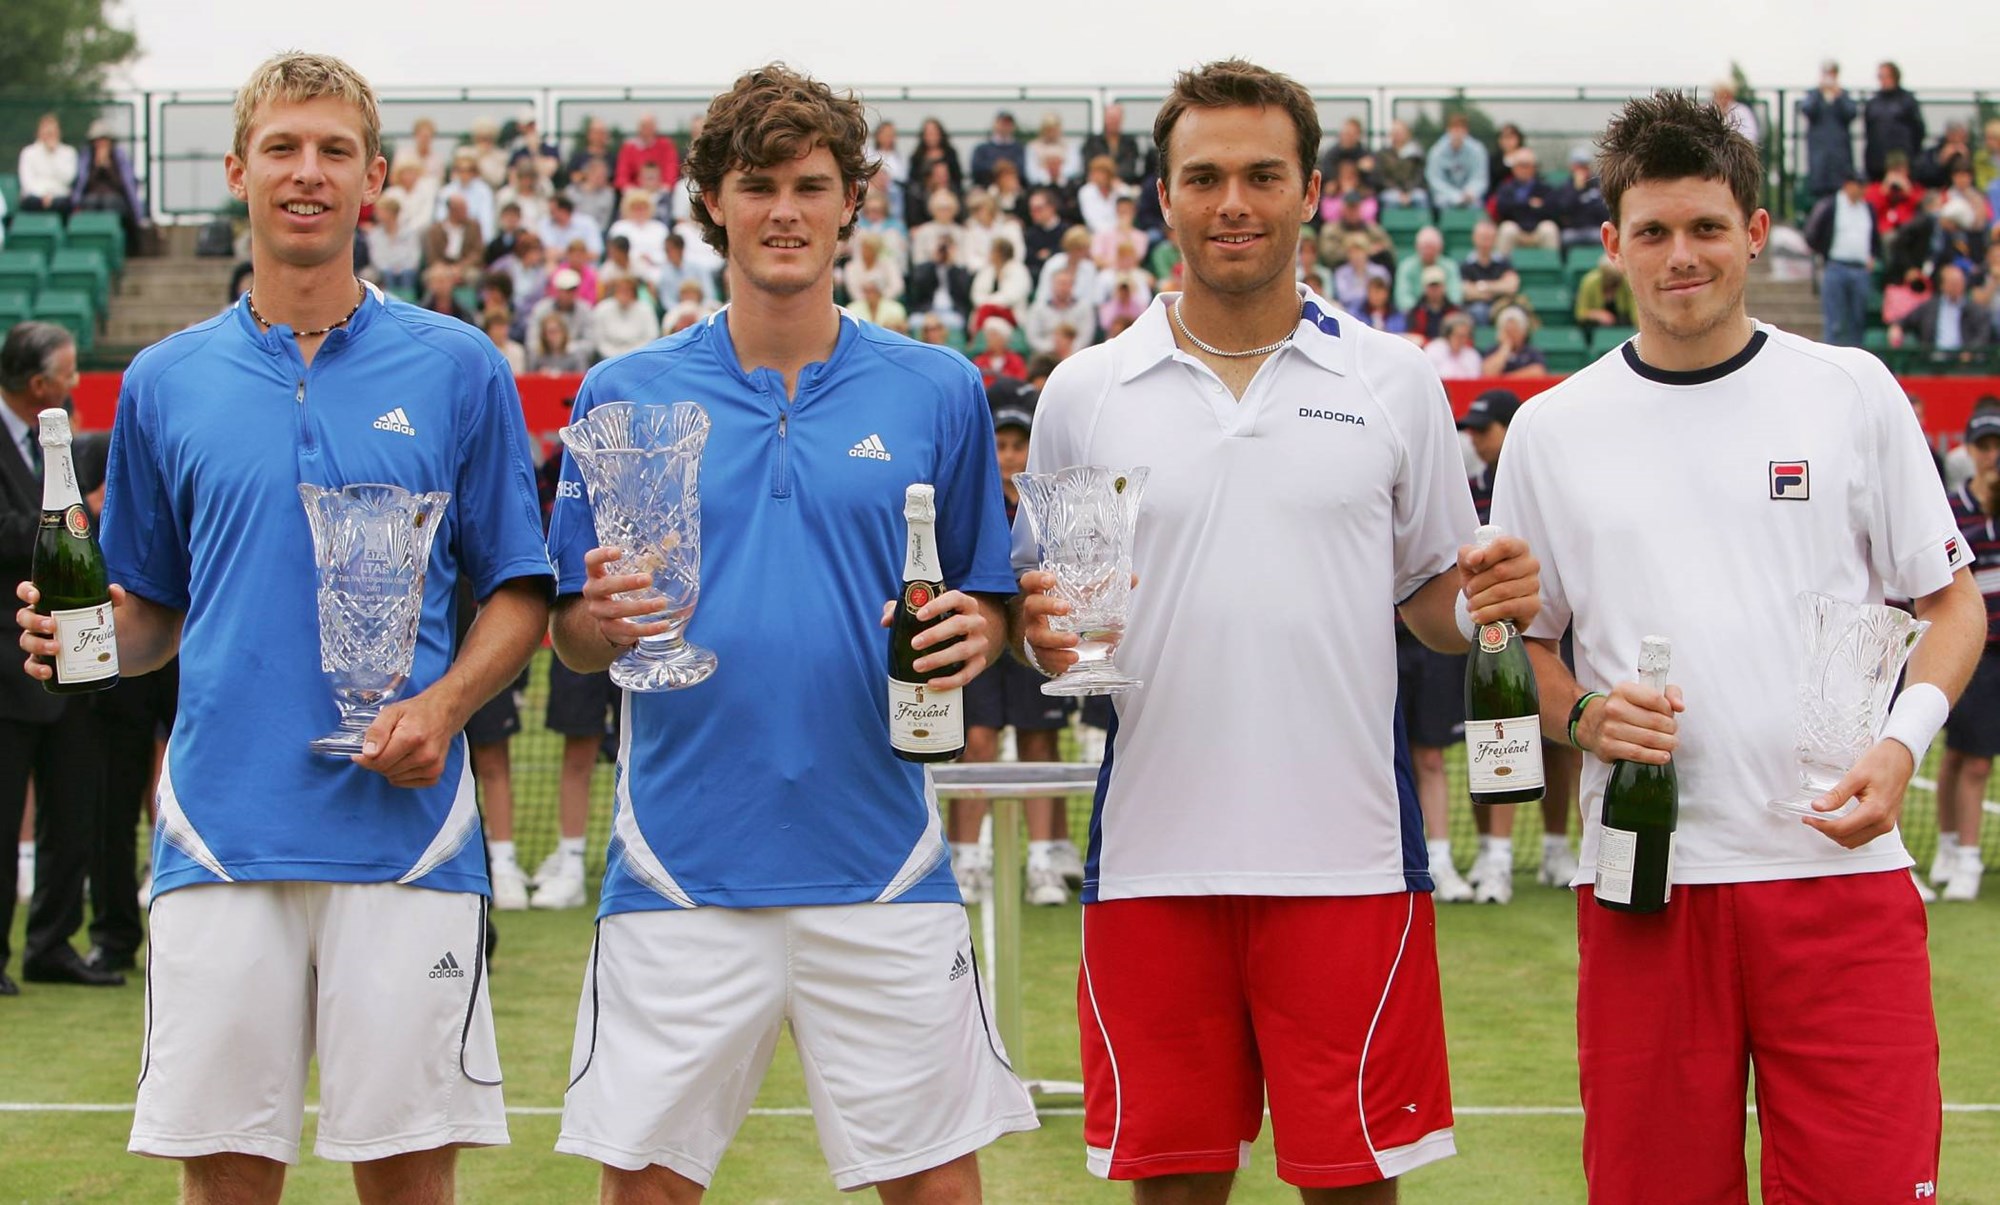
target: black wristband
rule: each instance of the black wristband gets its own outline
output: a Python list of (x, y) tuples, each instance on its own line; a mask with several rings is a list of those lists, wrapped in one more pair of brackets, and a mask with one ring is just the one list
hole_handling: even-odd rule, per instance
[(1597, 699), (1608, 698), (1603, 692), (1590, 691), (1581, 696), (1572, 707), (1567, 724), (1567, 732), (1571, 746), (1581, 749), (1582, 747), (1577, 739), (1577, 728), (1590, 702)]

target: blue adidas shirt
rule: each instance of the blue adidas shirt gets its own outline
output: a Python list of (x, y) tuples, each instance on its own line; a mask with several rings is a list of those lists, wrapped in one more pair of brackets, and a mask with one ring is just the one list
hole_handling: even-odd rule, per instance
[[(743, 372), (730, 338), (726, 310), (686, 331), (594, 368), (578, 394), (576, 418), (605, 402), (699, 402), (712, 420), (700, 471), (702, 576), (700, 601), (685, 636), (719, 655), (719, 668), (709, 680), (685, 690), (624, 695), (614, 822), (600, 914), (706, 905), (737, 907), (959, 900), (923, 767), (896, 759), (889, 745), (883, 605), (899, 591), (906, 534), (902, 511), (906, 486), (921, 482), (936, 486), (938, 546), (947, 587), (1006, 595), (1015, 589), (991, 423), (979, 374), (964, 358), (844, 317), (831, 358), (803, 369), (789, 402), (777, 372)], [(585, 553), (599, 543), (575, 462), (566, 455), (548, 541), (564, 595), (582, 591)]]
[(462, 575), (482, 599), (510, 578), (550, 576), (523, 416), (509, 367), (483, 334), (464, 324), (371, 291), (348, 325), (329, 333), (308, 369), (286, 327), (264, 332), (242, 305), (143, 351), (124, 377), (109, 455), (102, 543), (111, 579), (136, 594), (186, 614), (180, 648), (180, 704), (160, 785), (153, 860), (155, 893), (192, 884), (263, 880), (408, 883), (445, 890), (485, 892), (487, 879), (471, 776), (459, 741), (439, 785), (405, 790), (349, 762), (312, 753), (306, 744), (336, 727), (339, 715), (320, 658), (313, 544), (297, 486), (379, 482), (452, 495), (431, 553), (412, 674), (399, 697), (410, 698), (443, 676), (452, 658), (455, 586)]

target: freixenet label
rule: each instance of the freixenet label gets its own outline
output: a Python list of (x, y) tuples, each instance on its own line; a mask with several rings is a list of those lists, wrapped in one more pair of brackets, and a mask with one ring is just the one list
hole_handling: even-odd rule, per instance
[(1476, 792), (1485, 792), (1539, 789), (1544, 784), (1538, 716), (1525, 716), (1493, 720), (1467, 720), (1466, 725), (1469, 789)]
[(932, 587), (927, 583), (918, 581), (906, 582), (904, 594), (904, 606), (913, 617), (935, 597)]
[(1494, 622), (1480, 626), (1478, 637), (1479, 648), (1484, 652), (1495, 653), (1503, 651), (1511, 641), (1506, 623)]
[(56, 623), (58, 648), (54, 663), (57, 681), (66, 684), (96, 681), (117, 675), (119, 671), (112, 608), (108, 602), (97, 606), (49, 612)]
[(67, 508), (63, 518), (64, 524), (70, 533), (78, 538), (87, 539), (90, 535), (90, 522), (87, 511), (81, 504), (74, 504)]
[(924, 685), (890, 679), (889, 683), (890, 723), (893, 746), (913, 753), (948, 753), (964, 745), (964, 730), (961, 691), (939, 691)]

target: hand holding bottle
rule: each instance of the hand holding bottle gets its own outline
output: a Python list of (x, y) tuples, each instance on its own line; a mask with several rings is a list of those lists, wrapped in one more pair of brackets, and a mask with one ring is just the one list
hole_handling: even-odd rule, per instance
[(1637, 679), (1618, 683), (1603, 700), (1591, 702), (1577, 724), (1577, 744), (1609, 765), (1622, 760), (1662, 766), (1667, 763), (1678, 746), (1676, 714), (1686, 709), (1680, 686), (1668, 684), (1663, 691)]
[(1460, 547), (1458, 558), (1462, 590), (1473, 623), (1478, 625), (1510, 619), (1518, 630), (1526, 630), (1540, 610), (1539, 563), (1521, 537), (1501, 534), (1486, 544), (1473, 543)]
[[(29, 655), (24, 668), (29, 676), (43, 682), (51, 681), (55, 674), (50, 662), (57, 650), (55, 617), (40, 613), (36, 608), (42, 597), (31, 581), (17, 583), (16, 596), (24, 604), (16, 613), (15, 619), (22, 632), (18, 646)], [(111, 584), (108, 588), (115, 618), (126, 604), (127, 594), (121, 585)]]

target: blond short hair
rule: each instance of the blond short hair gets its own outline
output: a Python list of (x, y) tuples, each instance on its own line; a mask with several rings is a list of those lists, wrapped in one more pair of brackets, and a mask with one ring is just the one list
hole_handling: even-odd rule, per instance
[(323, 97), (334, 97), (354, 105), (360, 113), (365, 155), (371, 161), (381, 155), (381, 127), (377, 100), (369, 82), (345, 62), (334, 56), (292, 51), (276, 55), (259, 65), (235, 96), (233, 152), (239, 160), (247, 158), (250, 127), (260, 107), (271, 101), (303, 102)]

